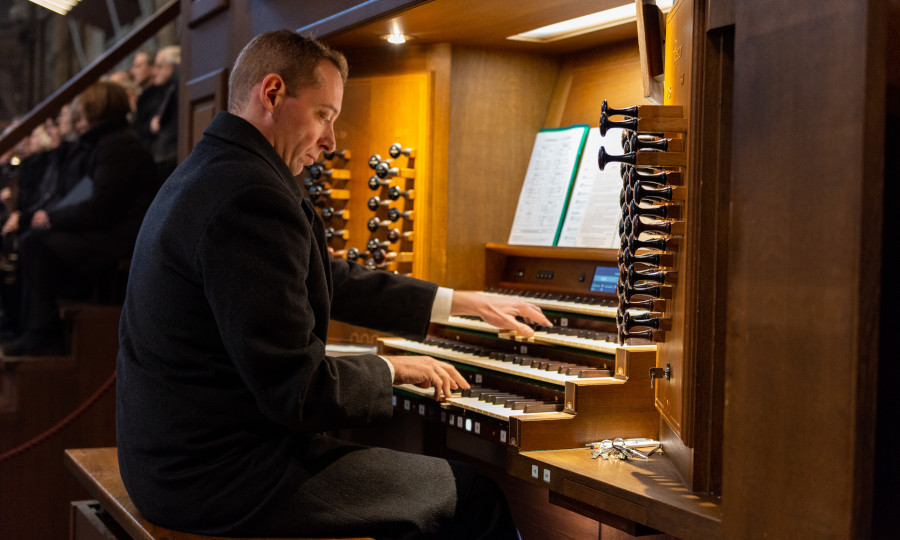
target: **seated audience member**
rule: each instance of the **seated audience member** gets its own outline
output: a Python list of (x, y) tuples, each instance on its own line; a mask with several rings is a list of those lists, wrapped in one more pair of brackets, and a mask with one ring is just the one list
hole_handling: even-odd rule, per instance
[(144, 141), (148, 149), (151, 147), (154, 136), (150, 129), (150, 122), (157, 112), (163, 97), (161, 88), (154, 85), (153, 81), (154, 69), (153, 65), (156, 53), (152, 51), (140, 51), (135, 54), (130, 71), (135, 82), (140, 87), (140, 93), (137, 100), (132, 124), (139, 137)]
[(3, 347), (4, 356), (54, 354), (62, 353), (63, 341), (56, 300), (58, 295), (75, 296), (91, 287), (98, 272), (113, 265), (122, 257), (130, 255), (144, 214), (158, 187), (152, 157), (129, 126), (126, 117), (130, 110), (127, 94), (119, 84), (102, 81), (92, 85), (76, 98), (72, 106), (75, 129), (79, 135), (78, 141), (69, 151), (62, 169), (60, 181), (64, 195), (52, 205), (34, 212), (27, 232), (21, 235), (19, 243), (19, 262), (21, 279), (21, 324), (24, 332), (19, 339)]
[(164, 181), (174, 169), (177, 164), (177, 150), (178, 116), (177, 106), (178, 98), (178, 71), (181, 59), (179, 46), (169, 46), (162, 49), (157, 53), (154, 69), (153, 85), (160, 91), (162, 96), (156, 112), (150, 122), (150, 130), (153, 136), (152, 142), (150, 147), (153, 154), (160, 179)]
[(137, 101), (141, 93), (141, 88), (134, 79), (130, 71), (117, 71), (110, 74), (106, 79), (120, 85), (125, 89), (128, 96), (130, 106), (132, 114), (136, 111)]
[[(19, 328), (18, 320), (21, 276), (16, 265), (19, 235), (28, 230), (34, 213), (40, 209), (52, 206), (63, 195), (60, 180), (68, 151), (74, 143), (65, 140), (65, 132), (70, 124), (68, 105), (63, 107), (57, 119), (50, 119), (33, 131), (28, 144), (29, 155), (23, 155), (16, 174), (17, 195), (13, 204), (11, 191), (3, 219), (2, 232), (4, 267), (10, 278), (5, 278), (2, 287), (2, 307), (6, 317), (0, 326), (6, 337), (17, 335)], [(6, 187), (0, 194), (0, 199), (5, 197)]]
[(38, 128), (32, 133), (31, 146), (32, 154), (22, 161), (18, 177), (18, 192), (15, 208), (4, 221), (2, 235), (21, 233), (29, 228), (33, 214), (40, 209), (49, 207), (61, 198), (63, 187), (60, 180), (67, 155), (74, 143), (67, 140), (65, 131), (71, 123), (69, 119), (70, 112), (68, 105), (63, 107), (55, 120), (49, 120), (41, 127), (43, 135), (38, 134)]

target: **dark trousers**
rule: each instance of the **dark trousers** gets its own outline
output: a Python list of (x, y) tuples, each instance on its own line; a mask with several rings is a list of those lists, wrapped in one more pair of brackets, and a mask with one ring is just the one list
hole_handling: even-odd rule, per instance
[(78, 233), (49, 230), (28, 230), (19, 239), (19, 275), (21, 282), (21, 326), (24, 331), (41, 333), (57, 331), (60, 323), (57, 300), (60, 296), (79, 298), (89, 295), (92, 284), (91, 272), (97, 263), (102, 264), (106, 258), (116, 261), (114, 257), (101, 257), (88, 240)]
[(494, 481), (478, 473), (468, 465), (431, 457), (357, 445), (323, 436), (315, 439), (303, 461), (311, 457), (319, 471), (298, 487), (294, 493), (236, 533), (249, 536), (369, 536), (379, 539), (417, 539), (516, 540), (518, 536), (504, 495)]

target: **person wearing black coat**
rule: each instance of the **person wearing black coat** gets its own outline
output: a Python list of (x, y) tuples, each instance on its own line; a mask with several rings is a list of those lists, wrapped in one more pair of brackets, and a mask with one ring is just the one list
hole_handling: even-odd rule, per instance
[(121, 86), (110, 82), (99, 82), (92, 85), (75, 99), (76, 130), (80, 133), (79, 141), (68, 151), (59, 182), (61, 196), (53, 204), (34, 212), (28, 229), (19, 239), (19, 255), (23, 336), (2, 348), (5, 356), (32, 354), (56, 354), (62, 352), (63, 343), (56, 299), (62, 295), (77, 297), (93, 284), (98, 273), (115, 265), (119, 259), (130, 256), (143, 217), (158, 188), (153, 157), (128, 125), (127, 116), (130, 109), (127, 95)]
[(328, 254), (323, 222), (293, 179), (322, 152), (335, 149), (333, 123), (340, 110), (347, 64), (342, 55), (288, 30), (259, 35), (240, 53), (229, 82), (229, 112), (219, 112), (185, 161), (170, 175), (148, 212), (137, 241), (120, 326), (120, 348), (117, 360), (117, 445), (121, 475), (132, 501), (145, 518), (158, 525), (195, 533), (222, 536), (374, 536), (378, 538), (517, 538), (505, 497), (496, 484), (464, 465), (436, 458), (346, 443), (321, 432), (387, 420), (392, 414), (392, 382), (434, 387), (436, 400), (468, 384), (451, 364), (420, 356), (329, 356), (324, 349), (331, 318), (417, 339), (424, 338), (430, 321), (454, 314), (476, 314), (493, 324), (529, 335), (530, 328), (514, 318), (550, 324), (537, 307), (517, 300), (492, 300), (481, 294), (440, 288), (427, 282), (368, 268)]

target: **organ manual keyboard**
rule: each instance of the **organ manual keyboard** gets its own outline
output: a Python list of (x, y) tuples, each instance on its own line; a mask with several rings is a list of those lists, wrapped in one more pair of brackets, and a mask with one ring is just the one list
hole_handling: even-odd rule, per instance
[(470, 317), (453, 317), (445, 324), (433, 325), (428, 338), (422, 342), (396, 338), (380, 339), (382, 354), (412, 353), (431, 356), (453, 363), (473, 387), (438, 404), (432, 400), (433, 392), (402, 384), (395, 389), (396, 408), (445, 425), (449, 429), (519, 451), (582, 447), (588, 443), (609, 438), (658, 437), (658, 415), (654, 408), (649, 372), (656, 364), (656, 344), (647, 343), (616, 344), (616, 282), (619, 270), (615, 250), (487, 245), (485, 294), (519, 295), (541, 307), (554, 326), (536, 327), (534, 336), (526, 338)]

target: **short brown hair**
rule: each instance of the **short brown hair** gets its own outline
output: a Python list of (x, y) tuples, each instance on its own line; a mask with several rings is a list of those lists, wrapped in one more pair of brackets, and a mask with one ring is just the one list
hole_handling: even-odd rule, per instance
[(131, 112), (130, 104), (126, 90), (119, 84), (109, 81), (98, 81), (87, 88), (74, 99), (72, 109), (82, 116), (91, 125), (95, 125), (106, 120), (119, 117), (124, 118)]
[(349, 72), (344, 55), (313, 38), (288, 30), (279, 30), (258, 35), (246, 45), (239, 55), (229, 78), (228, 97), (228, 111), (239, 112), (246, 103), (251, 89), (267, 75), (273, 73), (280, 75), (285, 82), (287, 94), (293, 98), (303, 89), (319, 85), (321, 82), (314, 71), (322, 60), (327, 60), (333, 63), (340, 73), (342, 79), (345, 83)]

